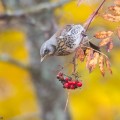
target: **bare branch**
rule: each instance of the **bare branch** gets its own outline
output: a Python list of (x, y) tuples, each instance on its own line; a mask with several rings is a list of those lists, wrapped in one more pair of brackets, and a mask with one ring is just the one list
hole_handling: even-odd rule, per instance
[(31, 14), (41, 12), (43, 10), (49, 10), (54, 9), (63, 5), (66, 3), (70, 2), (70, 0), (60, 0), (57, 2), (47, 2), (41, 3), (35, 6), (28, 8), (20, 10), (14, 11), (15, 12), (10, 11), (6, 13), (0, 15), (0, 19), (17, 18), (18, 17), (24, 16), (28, 14)]
[(106, 1), (107, 0), (103, 0), (102, 2), (93, 14), (91, 14), (91, 15), (88, 19), (86, 23), (85, 22), (86, 26), (84, 27), (86, 27), (86, 31), (87, 31), (91, 23), (95, 17), (98, 13), (101, 8)]
[(28, 69), (29, 67), (29, 66), (22, 63), (12, 58), (8, 55), (4, 54), (3, 54), (1, 55), (0, 56), (0, 62), (6, 62), (17, 66), (23, 69)]

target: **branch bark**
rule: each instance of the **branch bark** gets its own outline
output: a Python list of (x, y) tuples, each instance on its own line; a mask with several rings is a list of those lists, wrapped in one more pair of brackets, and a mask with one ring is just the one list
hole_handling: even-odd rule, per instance
[(28, 14), (32, 14), (40, 12), (44, 10), (52, 10), (65, 4), (66, 3), (70, 2), (70, 0), (60, 0), (57, 2), (47, 2), (41, 3), (37, 5), (33, 6), (29, 8), (18, 10), (11, 12), (13, 11), (7, 11), (9, 12), (0, 15), (0, 19), (4, 20), (3, 19), (5, 20), (9, 18), (11, 19), (12, 18), (18, 18), (24, 16)]
[(28, 70), (30, 67), (29, 66), (22, 63), (12, 58), (8, 55), (7, 55), (4, 54), (0, 55), (0, 62), (4, 62), (12, 64), (20, 68)]
[(86, 26), (84, 27), (86, 27), (86, 31), (87, 31), (91, 23), (95, 17), (98, 13), (101, 8), (105, 2), (107, 0), (103, 0), (102, 2), (93, 14), (91, 14), (91, 15), (86, 22)]
[[(13, 5), (9, 6), (14, 9), (16, 10), (13, 13), (6, 13), (0, 16), (0, 19), (8, 20), (11, 18), (19, 18), (25, 15), (30, 14), (31, 14), (30, 17), (34, 19), (36, 21), (45, 26), (46, 30), (47, 28), (46, 32), (41, 30), (40, 26), (35, 26), (35, 27), (29, 24), (22, 23), (20, 25), (27, 34), (26, 45), (29, 45), (28, 50), (29, 54), (30, 68), (28, 72), (30, 73), (33, 83), (36, 89), (36, 92), (38, 100), (38, 105), (40, 109), (41, 113), (41, 115), (38, 114), (40, 119), (47, 120), (70, 120), (70, 116), (68, 108), (67, 109), (65, 113), (64, 110), (64, 109), (66, 101), (66, 96), (65, 92), (62, 87), (57, 84), (56, 85), (56, 81), (55, 74), (50, 71), (50, 68), (55, 68), (59, 61), (60, 62), (57, 58), (57, 60), (53, 59), (48, 62), (47, 62), (40, 64), (40, 57), (39, 52), (41, 44), (42, 43), (46, 40), (45, 34), (47, 34), (49, 36), (53, 35), (54, 29), (53, 25), (51, 21), (54, 19), (53, 10), (54, 9), (57, 7), (61, 6), (70, 1), (71, 0), (60, 0), (57, 2), (49, 2), (51, 0), (46, 0), (47, 2), (42, 3), (41, 0), (39, 3), (41, 4), (36, 5), (37, 1), (38, 0), (32, 0), (34, 1), (32, 5), (30, 6), (34, 6), (23, 10), (17, 10), (15, 9), (20, 7), (19, 3), (16, 4), (16, 6), (14, 6), (14, 3), (18, 1), (15, 0), (13, 0), (12, 1)], [(12, 59), (12, 63), (15, 63), (16, 65), (20, 65), (13, 60)], [(7, 4), (12, 0), (10, 0), (6, 0)], [(11, 59), (7, 59), (7, 62), (8, 60), (11, 64)], [(18, 2), (22, 1), (21, 2), (25, 0), (18, 0), (20, 1)], [(28, 1), (29, 3), (29, 0), (26, 0), (26, 2)], [(38, 13), (40, 14), (35, 14)], [(43, 65), (44, 63), (44, 67)]]

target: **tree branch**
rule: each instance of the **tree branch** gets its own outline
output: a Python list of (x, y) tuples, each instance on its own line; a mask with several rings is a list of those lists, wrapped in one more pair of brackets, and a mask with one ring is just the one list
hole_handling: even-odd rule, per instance
[(40, 12), (43, 10), (49, 10), (54, 9), (63, 5), (66, 3), (70, 2), (70, 0), (60, 0), (57, 2), (47, 2), (41, 3), (35, 6), (28, 8), (20, 10), (17, 10), (13, 12), (10, 11), (6, 13), (0, 15), (0, 19), (1, 19), (16, 18), (24, 16), (28, 14), (32, 14)]
[(85, 24), (86, 25), (85, 28), (86, 26), (86, 31), (87, 31), (91, 23), (95, 17), (98, 13), (101, 8), (105, 2), (107, 0), (103, 0), (102, 2), (93, 14), (92, 13), (88, 19)]
[(3, 54), (1, 55), (0, 56), (0, 62), (6, 62), (17, 66), (23, 69), (28, 69), (29, 67), (29, 66), (22, 63), (14, 59), (7, 55)]
[[(84, 25), (85, 29), (85, 33), (87, 31), (91, 23), (95, 17), (98, 13), (101, 8), (105, 2), (107, 0), (103, 0), (96, 10), (96, 11), (92, 13)], [(74, 72), (76, 72), (76, 61), (75, 63), (76, 56), (74, 56), (74, 60), (73, 64), (74, 68)], [(80, 44), (83, 42), (85, 36), (83, 36), (81, 41)], [(77, 51), (78, 50), (76, 50), (75, 55)]]

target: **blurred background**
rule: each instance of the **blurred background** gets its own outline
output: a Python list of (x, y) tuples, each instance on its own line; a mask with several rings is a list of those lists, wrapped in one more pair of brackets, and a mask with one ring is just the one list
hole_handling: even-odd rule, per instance
[[(119, 76), (120, 68), (120, 47), (119, 49), (120, 42), (114, 34), (114, 49), (109, 53), (107, 53), (110, 58), (113, 73), (111, 76), (107, 71), (105, 77), (102, 77), (98, 68), (94, 70), (90, 75), (86, 68), (85, 63), (79, 63), (78, 67), (79, 73), (83, 82), (83, 87), (80, 89), (71, 91), (69, 97), (69, 101), (66, 112), (64, 110), (67, 98), (67, 92), (63, 89), (61, 84), (56, 80), (56, 73), (54, 72), (59, 64), (62, 65), (67, 65), (70, 60), (71, 60), (71, 56), (66, 58), (67, 57), (52, 57), (46, 60), (42, 63), (40, 63), (40, 58), (39, 51), (41, 44), (51, 36), (58, 28), (63, 26), (67, 24), (83, 24), (88, 18), (91, 13), (95, 10), (102, 0), (86, 0), (79, 6), (77, 6), (77, 0), (10, 0), (1, 0), (0, 3), (0, 120), (120, 120), (120, 74)], [(98, 16), (92, 23), (87, 33), (87, 34), (91, 40), (96, 32), (102, 30), (115, 30), (119, 24), (115, 23), (109, 22), (100, 17), (105, 11), (106, 13), (108, 5), (113, 5), (113, 0), (107, 0), (100, 12)], [(70, 65), (68, 66), (65, 72), (68, 73), (72, 69)], [(93, 39), (93, 43), (98, 43), (96, 39)]]

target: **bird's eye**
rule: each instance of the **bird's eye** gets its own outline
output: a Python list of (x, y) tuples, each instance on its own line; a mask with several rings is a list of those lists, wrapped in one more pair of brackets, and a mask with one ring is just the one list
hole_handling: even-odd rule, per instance
[(47, 54), (49, 51), (47, 48), (44, 52), (44, 54)]

